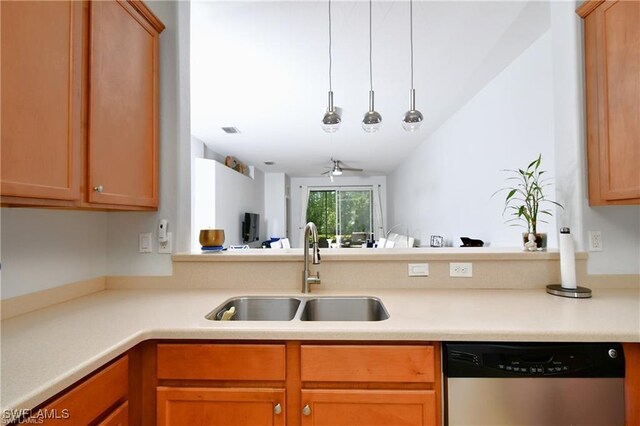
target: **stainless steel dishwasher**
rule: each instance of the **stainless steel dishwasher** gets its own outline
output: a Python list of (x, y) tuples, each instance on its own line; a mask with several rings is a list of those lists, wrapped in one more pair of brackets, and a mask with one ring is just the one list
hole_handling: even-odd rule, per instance
[(625, 368), (622, 344), (612, 343), (444, 343), (443, 370), (445, 377), (445, 425), (494, 426), (502, 425), (515, 426), (596, 425), (609, 426), (624, 425), (624, 382)]

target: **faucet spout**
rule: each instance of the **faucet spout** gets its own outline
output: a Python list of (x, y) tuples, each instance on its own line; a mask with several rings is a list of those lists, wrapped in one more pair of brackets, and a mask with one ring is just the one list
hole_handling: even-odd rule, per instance
[(316, 225), (312, 222), (306, 224), (304, 231), (304, 240), (303, 253), (304, 267), (303, 274), (302, 293), (310, 293), (310, 284), (321, 284), (319, 271), (315, 277), (310, 276), (309, 261), (309, 250), (308, 243), (310, 234), (312, 238), (312, 264), (320, 264), (320, 258), (318, 238)]

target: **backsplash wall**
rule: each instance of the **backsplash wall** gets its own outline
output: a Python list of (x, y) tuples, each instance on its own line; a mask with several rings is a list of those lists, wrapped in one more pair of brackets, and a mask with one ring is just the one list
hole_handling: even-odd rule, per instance
[[(504, 169), (524, 167), (541, 152), (543, 156), (543, 168), (554, 173), (553, 117), (553, 89), (551, 59), (551, 37), (549, 30), (432, 134), (389, 175), (389, 223), (400, 223), (407, 227), (412, 235), (424, 245), (428, 245), (430, 235), (441, 235), (456, 247), (460, 245), (460, 235), (481, 239), (494, 247), (518, 247), (522, 229), (506, 226), (502, 215), (504, 195), (491, 196), (497, 190), (506, 185)], [(549, 247), (557, 247), (554, 217), (539, 230), (549, 232)], [(552, 186), (548, 188), (549, 194), (555, 194)]]
[(46, 209), (1, 208), (1, 216), (2, 282), (0, 292), (0, 298), (6, 299), (75, 282), (103, 276), (107, 274), (107, 213), (101, 212), (61, 211)]

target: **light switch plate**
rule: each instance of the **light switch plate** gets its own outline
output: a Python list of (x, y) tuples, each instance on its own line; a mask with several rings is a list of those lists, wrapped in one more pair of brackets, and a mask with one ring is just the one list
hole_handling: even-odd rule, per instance
[(428, 276), (429, 272), (428, 263), (409, 263), (408, 266), (408, 276), (412, 277), (423, 276)]
[(450, 277), (472, 277), (473, 273), (472, 268), (472, 263), (457, 263), (453, 262), (449, 263), (450, 267)]
[(139, 253), (151, 253), (153, 252), (152, 241), (152, 233), (140, 233), (139, 236)]

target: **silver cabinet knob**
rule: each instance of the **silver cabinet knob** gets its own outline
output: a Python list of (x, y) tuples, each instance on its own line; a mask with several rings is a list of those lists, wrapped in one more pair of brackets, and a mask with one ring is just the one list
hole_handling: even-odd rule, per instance
[(280, 403), (278, 403), (274, 405), (274, 414), (281, 414), (282, 412), (282, 407)]
[(102, 193), (104, 189), (102, 185), (98, 185), (93, 188), (94, 192)]
[(308, 416), (311, 414), (311, 409), (309, 405), (308, 404), (303, 407), (302, 412), (303, 415)]
[(608, 353), (609, 357), (614, 359), (617, 358), (618, 354), (616, 350), (614, 349), (609, 349)]

